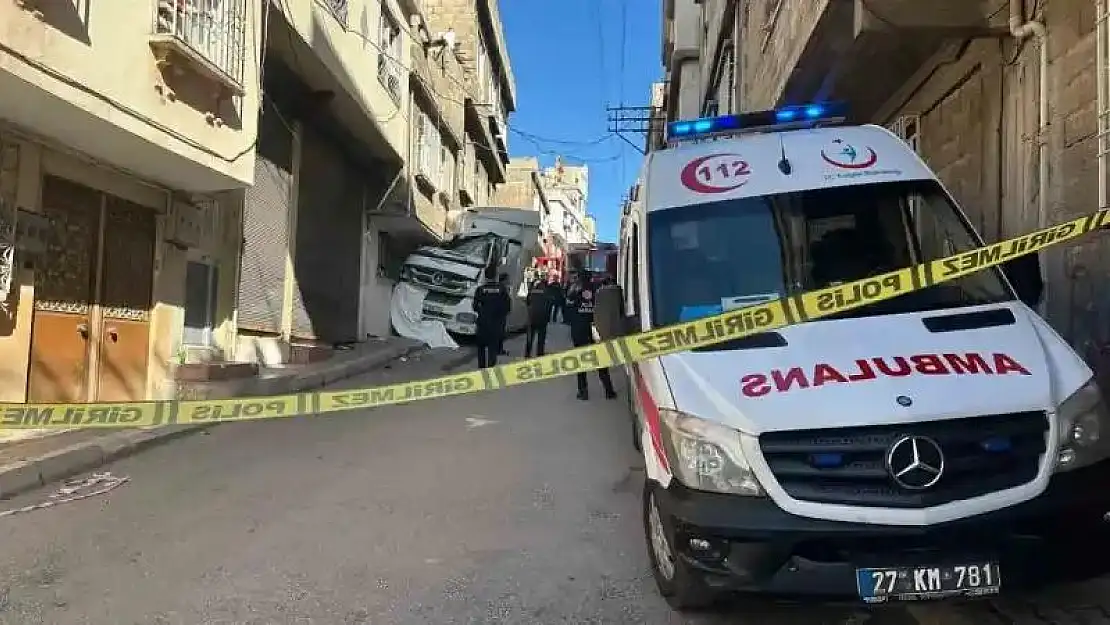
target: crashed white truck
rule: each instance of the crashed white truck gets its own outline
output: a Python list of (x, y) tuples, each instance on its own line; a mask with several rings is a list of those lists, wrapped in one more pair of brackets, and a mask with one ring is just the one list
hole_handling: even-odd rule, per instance
[[(525, 276), (536, 254), (541, 216), (538, 211), (512, 208), (485, 207), (468, 209), (459, 219), (457, 234), (442, 244), (418, 248), (406, 259), (401, 272), (401, 280), (393, 294), (393, 326), (398, 334), (431, 343), (427, 335), (435, 333), (428, 322), (439, 322), (453, 335), (472, 336), (476, 333), (476, 316), (472, 307), (473, 295), (483, 279), (483, 269), (492, 263), (498, 263), (500, 273), (508, 273), (512, 307), (507, 326), (510, 331), (522, 329), (527, 321)], [(414, 309), (418, 305), (420, 309), (419, 323), (414, 323), (418, 318)]]

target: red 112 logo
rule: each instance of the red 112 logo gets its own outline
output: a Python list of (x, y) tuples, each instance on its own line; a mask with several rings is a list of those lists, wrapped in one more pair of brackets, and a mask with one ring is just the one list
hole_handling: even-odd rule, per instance
[(751, 172), (749, 163), (738, 155), (734, 154), (714, 154), (697, 158), (686, 164), (682, 170), (680, 178), (683, 185), (695, 193), (704, 194), (711, 194), (722, 193), (734, 190), (747, 183)]

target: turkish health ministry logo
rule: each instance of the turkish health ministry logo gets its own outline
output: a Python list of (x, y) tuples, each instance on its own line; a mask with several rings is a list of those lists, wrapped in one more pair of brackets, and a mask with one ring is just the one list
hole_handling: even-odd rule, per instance
[(828, 148), (821, 150), (821, 156), (825, 162), (839, 168), (856, 170), (869, 168), (877, 162), (877, 154), (871, 147), (867, 147), (864, 153), (860, 153), (854, 146), (841, 139), (835, 139)]

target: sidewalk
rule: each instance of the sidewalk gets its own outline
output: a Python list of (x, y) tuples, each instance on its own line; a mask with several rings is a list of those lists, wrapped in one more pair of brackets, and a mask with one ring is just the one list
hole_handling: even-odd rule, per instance
[[(205, 428), (212, 425), (180, 425), (152, 428), (117, 430), (0, 430), (0, 499), (91, 469), (169, 439)], [(317, 388), (380, 368), (424, 349), (422, 343), (399, 337), (361, 344), (349, 350), (336, 352), (330, 359), (309, 364), (262, 369), (257, 376), (211, 382), (177, 382), (177, 397), (181, 399), (208, 399), (293, 393)]]

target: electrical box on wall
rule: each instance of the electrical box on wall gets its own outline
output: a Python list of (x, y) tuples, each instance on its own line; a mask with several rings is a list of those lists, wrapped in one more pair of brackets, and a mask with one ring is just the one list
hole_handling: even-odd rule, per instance
[(181, 199), (174, 199), (167, 216), (165, 240), (180, 247), (189, 248), (200, 247), (205, 225), (206, 212), (202, 207)]

